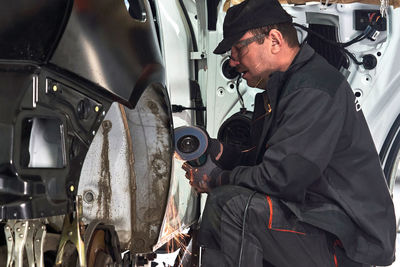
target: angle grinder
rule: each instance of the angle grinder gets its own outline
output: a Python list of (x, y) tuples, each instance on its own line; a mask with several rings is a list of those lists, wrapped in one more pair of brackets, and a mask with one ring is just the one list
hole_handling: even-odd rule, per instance
[(207, 158), (207, 150), (209, 143), (209, 137), (206, 131), (198, 127), (190, 126), (177, 127), (174, 131), (175, 139), (174, 141), (175, 145), (175, 150), (179, 157), (183, 160), (188, 162), (191, 166), (196, 167), (202, 166), (206, 162)]

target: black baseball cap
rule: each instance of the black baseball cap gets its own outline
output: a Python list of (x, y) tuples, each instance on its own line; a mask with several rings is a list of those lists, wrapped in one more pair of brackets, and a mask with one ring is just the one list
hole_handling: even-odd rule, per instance
[(249, 30), (258, 28), (269, 25), (288, 22), (292, 22), (292, 17), (285, 11), (277, 0), (246, 0), (239, 4), (229, 8), (225, 17), (223, 25), (223, 39), (214, 51), (215, 54), (222, 54), (231, 49), (232, 46)]

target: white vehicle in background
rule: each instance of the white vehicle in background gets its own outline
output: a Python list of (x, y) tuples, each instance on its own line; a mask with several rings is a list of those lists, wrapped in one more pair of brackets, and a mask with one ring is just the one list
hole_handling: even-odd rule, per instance
[[(186, 125), (204, 126), (211, 136), (240, 145), (246, 144), (254, 97), (261, 90), (248, 87), (228, 64), (228, 55), (215, 55), (211, 53), (222, 38), (222, 24), (226, 8), (241, 0), (124, 0), (61, 0), (56, 3), (50, 0), (35, 3), (28, 0), (1, 1), (0, 32), (0, 166), (0, 228), (0, 266), (51, 266), (55, 263), (65, 266), (106, 266), (110, 264), (125, 266), (142, 266), (159, 254), (180, 250), (174, 265), (198, 266), (199, 249), (196, 245), (196, 232), (201, 210), (200, 197), (190, 187), (181, 168), (182, 161), (173, 156), (173, 128)], [(391, 192), (396, 196), (395, 186), (400, 160), (400, 70), (396, 63), (400, 58), (400, 2), (367, 0), (358, 2), (307, 2), (303, 0), (293, 0), (282, 4), (298, 24), (298, 35), (344, 74), (353, 88), (358, 108), (362, 109), (369, 124)], [(337, 43), (346, 44), (344, 49), (338, 49)]]

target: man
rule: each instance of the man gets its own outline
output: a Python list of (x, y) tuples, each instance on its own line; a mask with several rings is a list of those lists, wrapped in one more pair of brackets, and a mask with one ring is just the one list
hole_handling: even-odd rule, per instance
[(243, 78), (253, 83), (257, 80), (267, 81), (265, 92), (256, 96), (251, 135), (253, 145), (243, 152), (210, 138), (209, 156), (205, 165), (195, 168), (187, 164), (183, 166), (192, 185), (197, 191), (209, 193), (200, 228), (199, 243), (204, 247), (203, 266), (266, 266), (289, 267), (353, 266), (388, 265), (394, 261), (395, 223), (394, 210), (376, 150), (363, 114), (355, 109), (355, 98), (349, 85), (342, 75), (306, 44), (299, 46), (292, 20), (276, 0), (248, 0), (228, 9), (224, 23), (224, 38), (215, 50), (216, 55), (231, 51), (230, 64), (243, 74)]

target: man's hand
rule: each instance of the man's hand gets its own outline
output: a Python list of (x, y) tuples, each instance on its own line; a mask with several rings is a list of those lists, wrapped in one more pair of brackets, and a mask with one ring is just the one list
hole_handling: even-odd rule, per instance
[(209, 192), (211, 188), (215, 187), (217, 181), (222, 171), (222, 169), (218, 167), (210, 157), (211, 156), (207, 156), (206, 163), (199, 167), (194, 167), (186, 162), (181, 166), (186, 172), (185, 176), (189, 181), (190, 185), (199, 193)]

